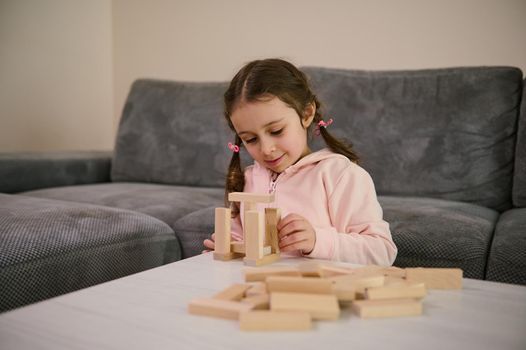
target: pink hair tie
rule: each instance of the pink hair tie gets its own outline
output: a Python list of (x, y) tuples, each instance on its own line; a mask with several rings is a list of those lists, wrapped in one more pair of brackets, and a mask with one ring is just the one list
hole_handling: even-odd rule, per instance
[(332, 118), (325, 122), (324, 120), (320, 120), (317, 125), (317, 127), (315, 131), (316, 135), (320, 136), (320, 127), (322, 127), (326, 128), (333, 123), (333, 119)]
[(230, 142), (228, 144), (228, 148), (234, 152), (237, 153), (240, 151), (240, 147), (237, 145), (235, 145)]

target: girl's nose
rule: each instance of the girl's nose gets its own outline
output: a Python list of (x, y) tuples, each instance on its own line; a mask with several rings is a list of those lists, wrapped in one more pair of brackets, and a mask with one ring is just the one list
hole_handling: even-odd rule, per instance
[(266, 140), (262, 140), (260, 144), (261, 146), (260, 150), (263, 155), (270, 156), (273, 152), (275, 150), (275, 146), (273, 141), (266, 139)]

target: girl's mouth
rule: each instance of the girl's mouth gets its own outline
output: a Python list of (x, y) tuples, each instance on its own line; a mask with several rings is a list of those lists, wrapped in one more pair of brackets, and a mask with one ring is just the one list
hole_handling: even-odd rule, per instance
[(278, 165), (278, 164), (282, 159), (284, 155), (284, 154), (279, 157), (273, 160), (265, 160), (265, 163), (270, 166), (274, 166)]

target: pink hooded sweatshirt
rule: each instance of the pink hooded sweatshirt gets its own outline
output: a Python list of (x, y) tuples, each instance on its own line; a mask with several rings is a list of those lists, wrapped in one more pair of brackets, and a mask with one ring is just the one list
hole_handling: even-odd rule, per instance
[[(391, 265), (395, 260), (397, 249), (392, 239), (388, 223), (382, 219), (383, 213), (378, 201), (372, 179), (366, 171), (342, 155), (334, 153), (326, 148), (306, 156), (282, 172), (274, 182), (271, 178), (271, 171), (256, 162), (245, 169), (245, 183), (244, 192), (266, 194), (275, 193), (275, 202), (269, 205), (259, 204), (258, 209), (263, 210), (266, 206), (280, 208), (282, 217), (294, 212), (307, 219), (315, 229), (316, 239), (314, 248), (310, 254), (304, 254), (306, 257), (363, 264)], [(242, 219), (239, 214), (232, 222), (232, 236), (234, 240), (243, 240)]]

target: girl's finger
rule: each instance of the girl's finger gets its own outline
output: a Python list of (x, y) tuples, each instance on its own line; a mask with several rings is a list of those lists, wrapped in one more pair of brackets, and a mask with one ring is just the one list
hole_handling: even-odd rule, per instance
[(297, 241), (286, 245), (282, 247), (280, 245), (280, 250), (286, 252), (288, 252), (298, 250), (302, 250), (306, 248), (306, 240), (301, 240), (303, 241)]
[(280, 230), (287, 225), (294, 221), (299, 220), (304, 220), (304, 218), (296, 214), (290, 214), (285, 217), (281, 219), (278, 223), (277, 227), (278, 231)]
[(293, 244), (307, 240), (307, 238), (304, 232), (296, 232), (298, 233), (293, 233), (285, 237), (279, 242), (280, 248), (283, 247), (281, 246), (286, 247), (292, 244)]
[(208, 248), (213, 250), (214, 248), (215, 250), (215, 243), (212, 241), (208, 239), (207, 238), (204, 242), (204, 246)]
[(281, 239), (289, 235), (293, 234), (297, 232), (300, 232), (305, 230), (305, 225), (303, 221), (296, 221), (298, 220), (290, 222), (289, 223), (281, 228), (282, 229), (278, 231), (278, 237)]

